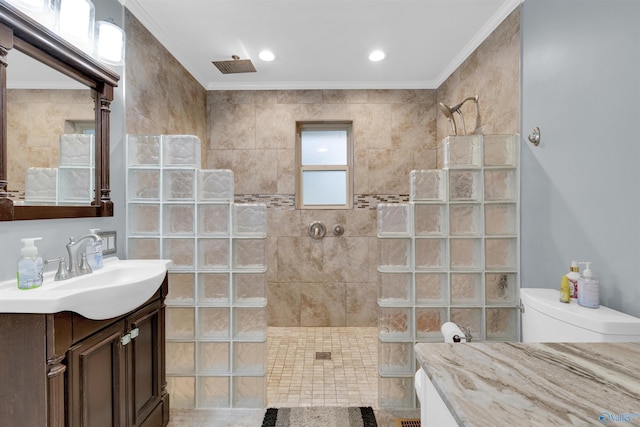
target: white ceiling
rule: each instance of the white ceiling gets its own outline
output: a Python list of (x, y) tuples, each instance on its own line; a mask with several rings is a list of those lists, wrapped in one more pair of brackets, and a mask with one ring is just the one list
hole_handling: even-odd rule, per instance
[[(523, 0), (120, 0), (206, 89), (367, 89), (437, 88)], [(221, 74), (210, 61), (231, 60), (232, 55), (253, 60), (257, 73)], [(368, 61), (368, 53), (374, 49), (383, 49), (388, 57), (378, 64)], [(270, 48), (276, 55), (276, 60), (269, 63), (258, 60), (258, 52)]]

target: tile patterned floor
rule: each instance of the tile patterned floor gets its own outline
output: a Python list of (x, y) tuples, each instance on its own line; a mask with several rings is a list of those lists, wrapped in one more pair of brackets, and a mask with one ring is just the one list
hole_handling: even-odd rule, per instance
[[(268, 341), (267, 407), (337, 406), (370, 406), (374, 408), (379, 427), (396, 427), (396, 417), (419, 418), (419, 411), (387, 411), (378, 409), (377, 396), (377, 328), (333, 327), (318, 328), (310, 327), (285, 328), (281, 327), (268, 327)], [(172, 409), (169, 427), (256, 427), (261, 425), (265, 410), (222, 409), (218, 410), (194, 410)], [(315, 360), (316, 352), (331, 352), (331, 360)]]
[[(294, 328), (278, 327), (270, 327), (268, 331), (268, 353), (267, 406), (272, 407), (334, 406), (368, 406), (377, 407), (377, 328), (351, 327), (298, 327)], [(316, 352), (331, 352), (331, 360), (316, 360)]]

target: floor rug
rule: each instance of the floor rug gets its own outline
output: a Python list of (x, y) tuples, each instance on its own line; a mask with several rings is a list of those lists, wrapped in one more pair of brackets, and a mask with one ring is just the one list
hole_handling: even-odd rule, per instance
[(297, 408), (271, 408), (267, 409), (263, 422), (262, 427), (378, 427), (372, 407), (299, 407)]

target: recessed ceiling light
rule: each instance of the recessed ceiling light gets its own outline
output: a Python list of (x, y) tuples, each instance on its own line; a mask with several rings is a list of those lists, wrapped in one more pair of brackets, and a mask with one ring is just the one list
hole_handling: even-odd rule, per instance
[(258, 55), (261, 60), (266, 61), (272, 61), (276, 58), (275, 57), (274, 53), (268, 50), (263, 50)]
[(369, 55), (369, 60), (373, 62), (377, 62), (383, 60), (386, 56), (385, 52), (384, 52), (381, 50), (373, 50)]

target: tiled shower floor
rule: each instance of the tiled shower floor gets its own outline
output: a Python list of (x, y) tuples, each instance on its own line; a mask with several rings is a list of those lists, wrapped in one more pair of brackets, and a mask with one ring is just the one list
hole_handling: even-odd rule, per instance
[[(377, 327), (268, 327), (267, 407), (338, 406), (373, 406), (379, 427), (396, 427), (396, 417), (419, 418), (419, 411), (390, 411), (377, 409), (378, 382), (377, 365)], [(169, 427), (260, 427), (265, 409), (255, 410), (230, 409), (226, 410), (194, 410), (172, 409)], [(331, 352), (331, 360), (315, 360), (316, 352)]]
[[(334, 406), (368, 406), (377, 407), (378, 386), (377, 361), (377, 327), (268, 327), (268, 354), (267, 407)], [(331, 352), (331, 360), (316, 360), (316, 352)]]

